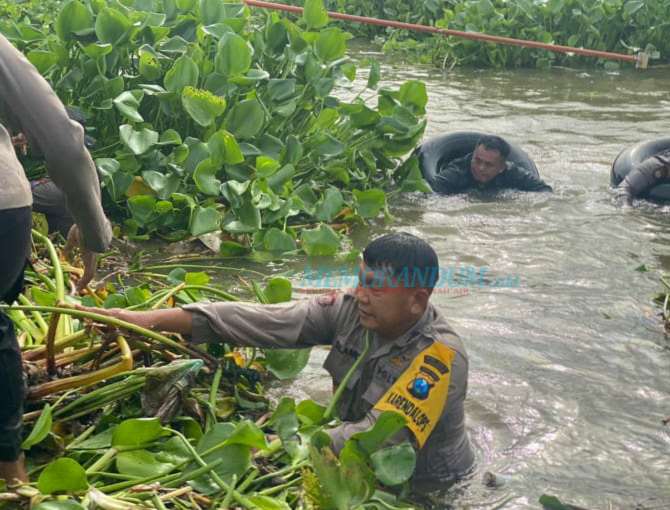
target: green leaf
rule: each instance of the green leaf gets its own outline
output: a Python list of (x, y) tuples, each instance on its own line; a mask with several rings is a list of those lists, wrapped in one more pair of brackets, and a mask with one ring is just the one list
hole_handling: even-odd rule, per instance
[(113, 46), (110, 44), (105, 44), (93, 43), (82, 47), (85, 54), (93, 59), (98, 59), (103, 57), (109, 54), (113, 51)]
[(132, 26), (132, 22), (121, 12), (112, 8), (106, 7), (98, 13), (95, 24), (95, 31), (98, 38), (102, 42), (114, 45), (121, 44), (127, 36)]
[(569, 506), (564, 504), (556, 497), (552, 495), (543, 494), (539, 499), (539, 503), (542, 505), (544, 509), (549, 510), (571, 510)]
[(347, 45), (347, 41), (351, 38), (351, 34), (345, 32), (339, 28), (329, 28), (319, 32), (315, 45), (316, 52), (320, 59), (326, 62), (330, 62), (343, 57), (346, 53)]
[(237, 424), (234, 430), (226, 440), (226, 444), (239, 444), (244, 445), (261, 450), (267, 448), (268, 444), (266, 440), (265, 435), (261, 429), (254, 423), (248, 420), (244, 420)]
[(316, 206), (316, 218), (320, 221), (331, 222), (336, 215), (340, 212), (344, 205), (344, 199), (341, 192), (337, 188), (329, 187), (325, 192), (323, 197)]
[(372, 60), (371, 63), (368, 80), (366, 87), (372, 89), (376, 89), (377, 86), (380, 80), (381, 75), (380, 70), (380, 63), (376, 60)]
[(201, 20), (203, 25), (209, 25), (221, 22), (226, 18), (225, 6), (223, 0), (200, 0), (199, 5), (199, 9)]
[(268, 301), (268, 303), (273, 304), (290, 301), (292, 294), (292, 284), (287, 278), (281, 277), (274, 277), (269, 281), (264, 290), (265, 295)]
[(337, 253), (340, 245), (340, 238), (330, 226), (322, 224), (318, 228), (302, 230), (301, 234), (302, 248), (308, 256), (331, 256)]
[(328, 13), (324, 5), (323, 0), (305, 0), (303, 15), (303, 19), (307, 26), (308, 30), (318, 29), (326, 25), (329, 21)]
[(207, 144), (211, 155), (211, 159), (217, 164), (222, 165), (222, 164), (235, 165), (244, 162), (244, 156), (234, 136), (226, 130), (219, 130), (210, 137)]
[(425, 115), (425, 109), (428, 99), (425, 83), (418, 80), (411, 80), (404, 83), (400, 88), (398, 94), (398, 99), (402, 105), (408, 108), (416, 115)]
[(112, 101), (119, 111), (119, 112), (130, 120), (136, 122), (143, 122), (144, 120), (138, 110), (144, 96), (144, 91), (137, 89), (123, 92)]
[(225, 33), (219, 42), (217, 52), (215, 59), (215, 68), (217, 72), (227, 77), (241, 75), (245, 73), (249, 70), (252, 59), (252, 52), (246, 40), (240, 36), (234, 33)]
[(278, 499), (274, 497), (259, 495), (253, 495), (246, 498), (253, 506), (253, 508), (256, 508), (260, 510), (290, 510), (291, 508), (284, 500)]
[(238, 139), (250, 139), (257, 135), (263, 127), (265, 119), (265, 115), (262, 107), (256, 99), (247, 99), (239, 102), (233, 106), (226, 121), (226, 125), (229, 131)]
[(119, 447), (143, 446), (152, 442), (164, 435), (165, 429), (162, 427), (158, 418), (137, 418), (135, 419), (127, 419), (120, 423), (114, 430), (112, 437), (112, 446)]
[(50, 494), (64, 492), (69, 493), (73, 493), (87, 490), (88, 484), (84, 468), (74, 460), (69, 458), (63, 457), (52, 462), (43, 470), (38, 479), (37, 486), (40, 492), (44, 494)]
[(185, 55), (183, 55), (176, 60), (174, 64), (167, 72), (164, 79), (164, 85), (165, 89), (171, 92), (180, 93), (187, 86), (197, 87), (199, 76), (199, 71), (198, 67), (192, 59)]
[(338, 140), (329, 134), (327, 133), (320, 133), (315, 137), (314, 146), (315, 152), (320, 155), (326, 157), (333, 157), (342, 154), (345, 150), (345, 146)]
[(381, 448), (384, 443), (402, 429), (406, 424), (404, 417), (397, 413), (390, 411), (384, 411), (378, 418), (370, 429), (366, 431), (353, 434), (350, 438), (356, 440), (359, 446), (366, 454), (370, 455)]
[(148, 80), (156, 80), (162, 76), (162, 68), (156, 55), (151, 51), (141, 48), (139, 52), (139, 71), (141, 76)]
[(267, 89), (268, 97), (273, 101), (277, 103), (283, 102), (293, 97), (296, 92), (296, 79), (272, 79), (268, 81)]
[(156, 204), (156, 200), (153, 196), (145, 195), (136, 195), (128, 198), (128, 207), (133, 218), (138, 222), (140, 226), (145, 226), (151, 222), (156, 216), (155, 208)]
[(47, 403), (44, 407), (38, 419), (28, 437), (23, 442), (21, 445), (22, 449), (27, 450), (44, 440), (47, 437), (51, 430), (52, 424), (52, 410), (50, 404)]
[(193, 120), (203, 127), (207, 127), (213, 124), (216, 118), (224, 113), (226, 106), (226, 102), (224, 98), (217, 96), (206, 90), (193, 88), (195, 87), (187, 86), (183, 89), (181, 98), (183, 107)]
[(219, 196), (220, 194), (221, 181), (217, 177), (220, 166), (215, 164), (211, 159), (206, 159), (199, 163), (193, 174), (193, 180), (195, 183), (198, 190), (203, 193), (213, 196)]
[(256, 175), (259, 177), (265, 178), (269, 177), (277, 171), (280, 167), (280, 163), (272, 158), (267, 156), (261, 155), (256, 158), (255, 169), (256, 167)]
[(276, 377), (281, 380), (291, 379), (297, 376), (305, 367), (309, 360), (311, 349), (267, 349), (265, 352), (266, 368)]
[(219, 230), (221, 222), (221, 214), (213, 207), (203, 207), (199, 206), (194, 210), (189, 230), (192, 236), (197, 236), (214, 231)]
[(25, 55), (28, 59), (37, 69), (41, 74), (45, 74), (52, 66), (56, 65), (59, 61), (58, 55), (53, 52), (49, 51), (41, 50), (31, 50)]
[(131, 125), (126, 124), (119, 127), (119, 131), (121, 140), (127, 148), (131, 150), (133, 154), (138, 155), (144, 154), (159, 141), (159, 134), (155, 131), (145, 128), (136, 131)]
[[(279, 252), (281, 253), (296, 250), (296, 245), (295, 240), (287, 233), (277, 228), (273, 227), (266, 232), (262, 242), (265, 250), (273, 252)], [(289, 300), (290, 298), (290, 286), (289, 288)]]
[(245, 255), (250, 252), (249, 248), (239, 243), (232, 241), (222, 241), (220, 249), (218, 254), (222, 257), (236, 257)]
[(416, 453), (413, 447), (407, 442), (376, 451), (369, 456), (376, 476), (379, 481), (385, 485), (390, 486), (400, 485), (410, 479), (414, 471), (416, 463)]
[(156, 455), (146, 450), (132, 450), (118, 453), (116, 457), (116, 467), (118, 472), (122, 474), (141, 477), (158, 476), (166, 474), (173, 470), (175, 466), (171, 463), (161, 462), (156, 458)]
[(91, 14), (84, 4), (78, 0), (72, 0), (63, 6), (59, 13), (55, 23), (55, 30), (62, 41), (69, 41), (73, 39), (75, 33), (88, 29), (93, 28), (93, 18)]
[(323, 406), (311, 400), (303, 400), (296, 407), (296, 415), (303, 424), (307, 426), (317, 425), (321, 424), (326, 408)]
[(353, 192), (356, 204), (355, 204), (357, 213), (364, 218), (376, 218), (386, 205), (386, 196), (383, 190), (377, 189), (364, 190), (366, 191), (354, 190)]

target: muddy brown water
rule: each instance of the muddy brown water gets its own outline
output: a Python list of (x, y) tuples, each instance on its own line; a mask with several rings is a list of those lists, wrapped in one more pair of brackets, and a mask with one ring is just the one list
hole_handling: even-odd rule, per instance
[[(470, 356), (470, 379), (467, 406), (468, 429), (478, 455), (476, 473), (444, 495), (444, 508), (539, 508), (538, 499), (544, 492), (589, 509), (670, 508), (670, 428), (661, 422), (670, 412), (670, 345), (651, 297), (662, 289), (658, 275), (670, 266), (670, 208), (643, 203), (625, 211), (616, 202), (609, 187), (609, 166), (621, 149), (640, 140), (670, 135), (670, 70), (617, 72), (573, 70), (455, 71), (445, 74), (430, 67), (387, 64), (381, 70), (388, 86), (409, 79), (425, 80), (429, 95), (427, 136), (460, 129), (496, 132), (523, 146), (537, 164), (544, 179), (555, 188), (554, 194), (504, 193), (496, 197), (407, 195), (393, 202), (394, 223), (357, 233), (360, 246), (374, 233), (404, 229), (425, 238), (437, 249), (442, 267), (486, 269), (485, 283), (465, 282), (461, 291), (438, 291), (432, 300), (464, 339)], [(331, 389), (330, 379), (320, 366), (327, 352), (315, 349), (309, 365), (297, 381), (275, 388), (275, 393), (326, 401)], [(496, 490), (483, 487), (482, 476), (487, 470), (502, 476), (506, 483)], [(364, 86), (364, 75), (354, 89)], [(635, 270), (644, 264), (649, 272)]]

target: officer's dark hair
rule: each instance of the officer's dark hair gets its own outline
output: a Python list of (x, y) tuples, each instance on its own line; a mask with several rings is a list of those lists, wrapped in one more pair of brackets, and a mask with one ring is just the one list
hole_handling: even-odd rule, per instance
[(482, 135), (478, 140), (475, 147), (482, 145), (489, 150), (495, 150), (499, 151), (503, 159), (507, 159), (510, 153), (511, 149), (509, 143), (502, 138), (498, 136), (494, 135)]
[(366, 266), (374, 271), (384, 272), (396, 278), (396, 283), (408, 288), (413, 287), (425, 288), (432, 292), (439, 278), (439, 263), (437, 254), (430, 244), (418, 237), (405, 232), (401, 232), (384, 235), (373, 240), (365, 249), (363, 253), (363, 260)]

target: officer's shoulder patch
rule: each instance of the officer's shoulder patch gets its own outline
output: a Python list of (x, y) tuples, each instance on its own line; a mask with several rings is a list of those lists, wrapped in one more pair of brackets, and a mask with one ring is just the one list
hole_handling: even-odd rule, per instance
[(420, 448), (424, 445), (443, 413), (447, 400), (453, 359), (456, 355), (456, 351), (441, 343), (436, 341), (417, 354), (409, 366), (376, 404), (374, 408), (381, 411), (389, 410), (399, 413), (405, 417), (408, 427), (414, 435)]

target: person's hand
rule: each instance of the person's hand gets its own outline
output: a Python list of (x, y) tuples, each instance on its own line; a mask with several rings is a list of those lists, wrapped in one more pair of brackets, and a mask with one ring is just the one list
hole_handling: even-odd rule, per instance
[(85, 248), (82, 243), (79, 229), (77, 225), (73, 225), (68, 232), (67, 241), (64, 249), (64, 253), (67, 259), (71, 260), (76, 247), (79, 247), (81, 259), (84, 266), (84, 273), (77, 283), (77, 291), (83, 290), (93, 278), (95, 275), (97, 267), (97, 254)]
[(11, 137), (11, 141), (14, 147), (16, 147), (21, 154), (21, 155), (26, 156), (28, 151), (28, 143), (27, 139), (23, 133), (19, 133), (18, 135)]

